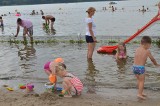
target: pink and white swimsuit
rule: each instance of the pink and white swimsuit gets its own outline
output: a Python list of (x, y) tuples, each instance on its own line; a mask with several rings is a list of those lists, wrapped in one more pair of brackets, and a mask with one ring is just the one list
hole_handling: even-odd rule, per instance
[(79, 78), (70, 73), (68, 73), (64, 76), (66, 77), (70, 77), (71, 78), (70, 81), (73, 86), (74, 87), (76, 91), (76, 95), (80, 95), (83, 89), (83, 85)]

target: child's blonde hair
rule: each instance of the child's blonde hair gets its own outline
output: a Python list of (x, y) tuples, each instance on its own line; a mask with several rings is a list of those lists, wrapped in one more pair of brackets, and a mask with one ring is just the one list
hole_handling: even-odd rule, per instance
[(57, 66), (56, 64), (55, 69), (56, 73), (61, 72), (59, 71), (64, 71), (66, 69), (66, 65), (63, 63), (57, 63)]
[(124, 51), (126, 54), (126, 47), (125, 43), (121, 42), (119, 42), (118, 45), (118, 54), (120, 51), (119, 45), (122, 45), (124, 47)]

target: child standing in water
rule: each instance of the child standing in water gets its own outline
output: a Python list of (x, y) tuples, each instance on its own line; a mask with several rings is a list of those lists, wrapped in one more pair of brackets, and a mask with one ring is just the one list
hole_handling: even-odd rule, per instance
[(137, 79), (138, 87), (138, 92), (137, 96), (142, 99), (145, 99), (145, 95), (146, 96), (143, 92), (144, 88), (145, 74), (145, 64), (147, 60), (148, 56), (149, 57), (151, 61), (152, 61), (155, 66), (160, 66), (160, 64), (157, 64), (156, 60), (154, 58), (151, 53), (149, 49), (151, 45), (151, 41), (152, 42), (150, 37), (148, 36), (143, 36), (141, 40), (141, 44), (140, 47), (137, 48), (135, 54), (134, 59), (133, 72), (135, 75)]
[(55, 67), (56, 75), (62, 78), (63, 78), (63, 84), (62, 82), (64, 90), (62, 91), (62, 95), (64, 95), (64, 97), (72, 97), (72, 95), (81, 95), (81, 93), (83, 89), (83, 85), (79, 78), (68, 72), (67, 71), (64, 66), (66, 65), (62, 63), (58, 63)]
[(116, 59), (125, 59), (127, 56), (126, 52), (126, 48), (125, 44), (121, 42), (121, 43), (118, 44), (118, 49), (116, 55)]

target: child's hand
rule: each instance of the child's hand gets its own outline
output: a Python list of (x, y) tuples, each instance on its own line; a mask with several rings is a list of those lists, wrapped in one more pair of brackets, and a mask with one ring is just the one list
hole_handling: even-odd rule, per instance
[(66, 91), (64, 90), (63, 89), (61, 93), (64, 95), (65, 95)]

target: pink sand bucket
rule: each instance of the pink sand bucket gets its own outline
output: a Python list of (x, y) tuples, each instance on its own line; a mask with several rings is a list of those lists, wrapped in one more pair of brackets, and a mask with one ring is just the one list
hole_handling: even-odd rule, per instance
[(29, 84), (26, 85), (26, 89), (29, 91), (33, 91), (34, 85), (29, 83)]

